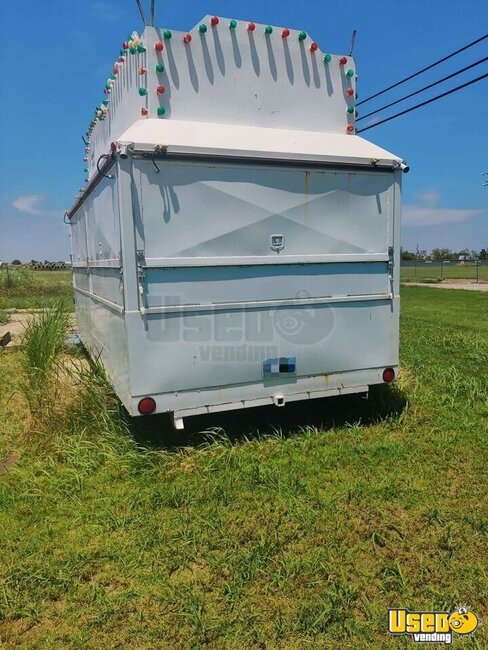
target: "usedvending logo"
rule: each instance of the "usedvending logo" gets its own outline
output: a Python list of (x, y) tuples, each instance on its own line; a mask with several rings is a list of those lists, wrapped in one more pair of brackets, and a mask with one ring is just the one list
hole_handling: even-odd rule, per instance
[(409, 635), (414, 642), (421, 643), (436, 643), (451, 644), (456, 635), (463, 636), (472, 635), (480, 624), (478, 616), (464, 605), (451, 612), (430, 612), (426, 611), (414, 612), (404, 609), (389, 609), (389, 615), (388, 630), (391, 635)]

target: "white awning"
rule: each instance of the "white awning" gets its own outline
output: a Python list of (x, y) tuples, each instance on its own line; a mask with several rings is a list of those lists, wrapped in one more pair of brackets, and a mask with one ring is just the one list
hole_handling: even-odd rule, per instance
[(168, 154), (178, 154), (270, 159), (339, 164), (378, 166), (387, 167), (398, 166), (402, 159), (356, 135), (235, 125), (163, 119), (141, 119), (132, 124), (118, 139), (118, 143), (132, 143), (135, 151), (153, 151), (157, 145), (165, 147)]

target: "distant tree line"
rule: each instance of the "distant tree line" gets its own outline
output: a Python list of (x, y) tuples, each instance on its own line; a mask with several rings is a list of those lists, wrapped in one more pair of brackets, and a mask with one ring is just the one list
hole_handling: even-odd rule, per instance
[(448, 260), (465, 261), (488, 260), (488, 251), (485, 247), (478, 251), (465, 248), (459, 251), (454, 251), (447, 248), (435, 248), (429, 253), (425, 250), (421, 250), (414, 252), (401, 248), (401, 259), (406, 261), (419, 260)]
[[(55, 261), (43, 260), (45, 261), (32, 260), (28, 263), (24, 263), (18, 259), (13, 259), (10, 265), (16, 267), (21, 266), (27, 268), (49, 270), (57, 270), (64, 269), (70, 267), (70, 263), (63, 261)], [(0, 260), (0, 266), (9, 266), (9, 263), (2, 263)]]

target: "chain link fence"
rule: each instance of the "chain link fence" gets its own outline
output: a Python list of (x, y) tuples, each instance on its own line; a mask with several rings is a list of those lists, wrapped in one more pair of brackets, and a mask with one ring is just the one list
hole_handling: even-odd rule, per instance
[(488, 283), (488, 260), (471, 261), (439, 260), (426, 261), (422, 260), (402, 260), (401, 265), (401, 282), (408, 282), (433, 283), (452, 280), (479, 283)]

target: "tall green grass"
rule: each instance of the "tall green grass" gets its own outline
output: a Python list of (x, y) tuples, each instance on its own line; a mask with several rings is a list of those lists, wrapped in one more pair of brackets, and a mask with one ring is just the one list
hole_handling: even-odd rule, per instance
[(36, 314), (28, 322), (22, 335), (22, 363), (24, 371), (24, 380), (22, 384), (22, 390), (33, 415), (37, 417), (45, 415), (42, 411), (49, 412), (55, 401), (55, 390), (59, 381), (57, 360), (63, 348), (70, 322), (68, 314), (61, 302), (52, 308)]
[(0, 309), (11, 308), (25, 309), (54, 307), (61, 299), (71, 312), (73, 309), (73, 302), (72, 275), (70, 270), (51, 271), (35, 270), (24, 268), (0, 268)]
[[(465, 602), (486, 621), (486, 557), (488, 538), (486, 491), (488, 392), (488, 318), (486, 297), (475, 293), (409, 288), (402, 292), (401, 366), (400, 388), (375, 390), (370, 400), (319, 400), (281, 409), (261, 409), (187, 422), (194, 434), (174, 442), (163, 429), (160, 417), (142, 419), (153, 432), (151, 452), (136, 443), (142, 425), (127, 422), (100, 365), (60, 350), (54, 364), (56, 385), (63, 407), (53, 409), (45, 429), (54, 444), (39, 454), (30, 454), (32, 438), (16, 441), (22, 453), (20, 461), (0, 479), (1, 534), (0, 539), (0, 642), (6, 647), (88, 649), (125, 647), (223, 650), (382, 649), (412, 647), (411, 639), (390, 637), (386, 630), (388, 607), (446, 610)], [(0, 379), (25, 380), (17, 365), (21, 351), (1, 357)], [(471, 638), (454, 641), (470, 649), (488, 647), (486, 624)], [(0, 414), (21, 418), (15, 397), (0, 393)], [(26, 424), (34, 430), (38, 420)]]
[(24, 292), (33, 290), (36, 286), (36, 277), (33, 271), (29, 269), (21, 267), (22, 268), (0, 268), (0, 291), (3, 292), (24, 291)]

